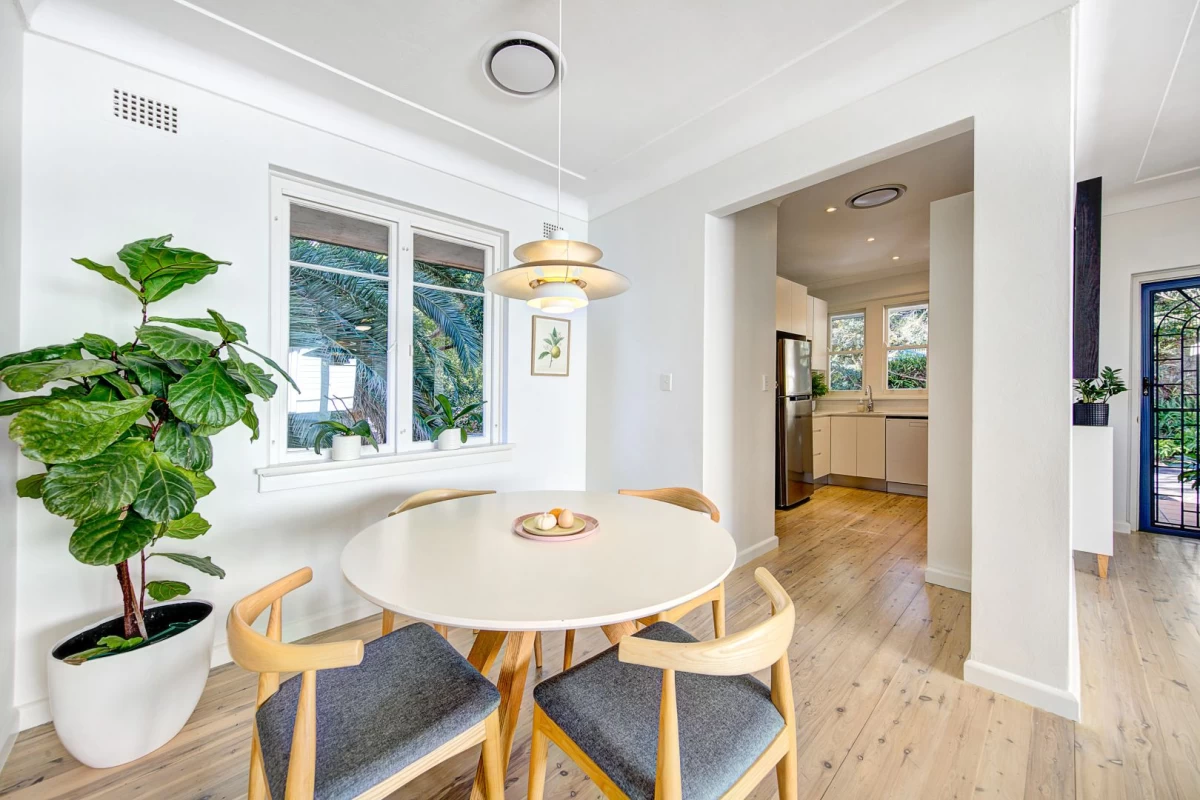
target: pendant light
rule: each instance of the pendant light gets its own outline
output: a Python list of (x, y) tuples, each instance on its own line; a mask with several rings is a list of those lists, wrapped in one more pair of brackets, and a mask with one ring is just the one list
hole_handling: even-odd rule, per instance
[(565, 314), (584, 307), (591, 301), (619, 295), (630, 288), (630, 281), (625, 276), (597, 264), (603, 254), (600, 249), (588, 243), (571, 239), (561, 225), (562, 137), (562, 39), (562, 0), (559, 0), (559, 28), (558, 45), (560, 61), (556, 73), (558, 96), (557, 124), (558, 128), (556, 226), (551, 238), (528, 242), (517, 247), (513, 254), (520, 264), (492, 274), (483, 281), (486, 289), (501, 296), (524, 300), (534, 309), (553, 314)]

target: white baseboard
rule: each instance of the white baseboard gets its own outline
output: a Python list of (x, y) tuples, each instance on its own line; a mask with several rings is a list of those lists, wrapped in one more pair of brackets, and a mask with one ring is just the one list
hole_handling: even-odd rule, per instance
[(19, 732), (19, 715), (15, 708), (5, 712), (6, 719), (0, 722), (0, 771), (2, 771), (7, 759), (11, 753)]
[(999, 668), (988, 665), (969, 657), (964, 664), (964, 680), (968, 682), (999, 693), (1074, 721), (1081, 720), (1081, 708), (1080, 697), (1068, 691), (1035, 681)]
[(971, 575), (955, 570), (939, 568), (927, 565), (925, 572), (925, 582), (968, 593), (971, 592)]
[(735, 562), (735, 568), (743, 565), (776, 548), (780, 545), (778, 539), (774, 534), (758, 543), (743, 549), (738, 552)]
[(1117, 533), (1130, 534), (1132, 531), (1132, 527), (1129, 522), (1121, 521), (1113, 521), (1113, 530)]
[[(285, 621), (283, 635), (284, 641), (292, 641), (316, 634), (344, 624), (355, 622), (380, 612), (378, 607), (361, 599), (345, 605), (324, 610), (310, 616), (292, 621)], [(21, 705), (18, 709), (19, 727), (21, 731), (52, 721), (48, 698), (44, 697)], [(214, 643), (210, 664), (213, 668), (232, 662), (226, 641)], [(219, 626), (219, 630), (224, 630), (223, 626)]]

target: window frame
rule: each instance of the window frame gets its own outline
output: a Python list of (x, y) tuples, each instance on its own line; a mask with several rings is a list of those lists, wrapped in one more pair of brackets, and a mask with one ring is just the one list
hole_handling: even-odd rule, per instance
[[(864, 391), (864, 387), (867, 382), (867, 350), (868, 346), (867, 327), (867, 310), (863, 308), (849, 308), (828, 314), (828, 324), (827, 336), (828, 346), (827, 351), (828, 363), (826, 379), (829, 385), (828, 394), (856, 395)], [(862, 360), (862, 366), (860, 374), (860, 386), (856, 389), (840, 389), (836, 390), (832, 388), (832, 362), (834, 357), (838, 355), (856, 355), (860, 355)], [(863, 345), (861, 349), (851, 350), (834, 350), (833, 325), (836, 319), (850, 316), (861, 316), (863, 320)]]
[[(887, 392), (901, 394), (928, 392), (929, 380), (929, 368), (930, 358), (928, 325), (929, 299), (920, 300), (896, 301), (883, 305), (883, 356), (882, 360), (883, 374), (883, 387)], [(906, 388), (894, 389), (887, 385), (889, 375), (888, 366), (890, 353), (894, 351), (923, 349), (926, 355), (926, 377), (925, 386), (920, 388)], [(925, 308), (927, 312), (926, 344), (922, 345), (900, 345), (894, 346), (890, 344), (890, 315), (893, 310), (903, 310), (917, 308)]]
[[(432, 441), (414, 441), (412, 420), (413, 324), (413, 234), (467, 244), (485, 252), (484, 277), (504, 267), (507, 235), (500, 231), (446, 217), (430, 211), (372, 195), (274, 172), (270, 173), (271, 232), (269, 298), (270, 335), (268, 352), (280, 365), (288, 364), (291, 213), (293, 203), (389, 227), (388, 431), (386, 444), (381, 444), (378, 454), (373, 448), (365, 448), (361, 461), (417, 453), (440, 454)], [(470, 436), (465, 447), (497, 445), (506, 442), (505, 388), (507, 307), (498, 296), (484, 290), (483, 363), (483, 433)], [(313, 451), (287, 448), (288, 386), (280, 380), (281, 389), (269, 404), (266, 430), (269, 436), (271, 466), (330, 461), (328, 452), (316, 457)], [(434, 287), (440, 291), (457, 292), (453, 287)], [(321, 269), (320, 265), (300, 264), (304, 267)]]

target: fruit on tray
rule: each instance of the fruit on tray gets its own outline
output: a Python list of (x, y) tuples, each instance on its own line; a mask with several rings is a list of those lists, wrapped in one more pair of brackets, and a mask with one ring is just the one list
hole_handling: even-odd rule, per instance
[(562, 509), (557, 515), (557, 523), (560, 527), (567, 528), (571, 528), (575, 523), (575, 515), (568, 509)]
[(536, 524), (538, 529), (544, 531), (548, 531), (553, 529), (558, 526), (558, 522), (557, 517), (553, 514), (548, 512), (540, 515), (536, 518)]

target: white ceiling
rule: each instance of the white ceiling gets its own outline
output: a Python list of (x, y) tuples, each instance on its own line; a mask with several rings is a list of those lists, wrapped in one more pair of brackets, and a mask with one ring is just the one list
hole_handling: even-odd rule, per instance
[(1103, 177), (1106, 211), (1200, 194), (1200, 22), (1198, 18), (1199, 0), (1082, 0), (1080, 11), (1079, 90), (1077, 149), (1077, 178)]
[[(929, 203), (973, 190), (973, 132), (967, 132), (854, 171), (786, 196), (779, 203), (778, 230), (778, 274), (814, 289), (852, 282), (928, 269), (930, 212)], [(874, 209), (847, 209), (845, 200), (867, 188), (894, 183), (907, 185), (907, 192), (898, 200)]]
[[(568, 64), (564, 95), (564, 166), (587, 180), (566, 177), (563, 190), (588, 201), (592, 217), (1071, 4), (1071, 0), (744, 0), (572, 0), (566, 4), (563, 48)], [(417, 135), (528, 180), (551, 186), (554, 180), (556, 95), (527, 99), (508, 97), (488, 85), (480, 69), (481, 49), (489, 39), (508, 30), (527, 30), (557, 40), (556, 0), (359, 0), (337, 3), (309, 0), (23, 0), (33, 31), (68, 41), (177, 77), (185, 73), (168, 65), (170, 59), (194, 58), (198, 66), (183, 79), (222, 93), (239, 93), (239, 87), (206, 85), (229, 72), (214, 68), (214, 55), (280, 86), (292, 86), (345, 106), (351, 112)]]

